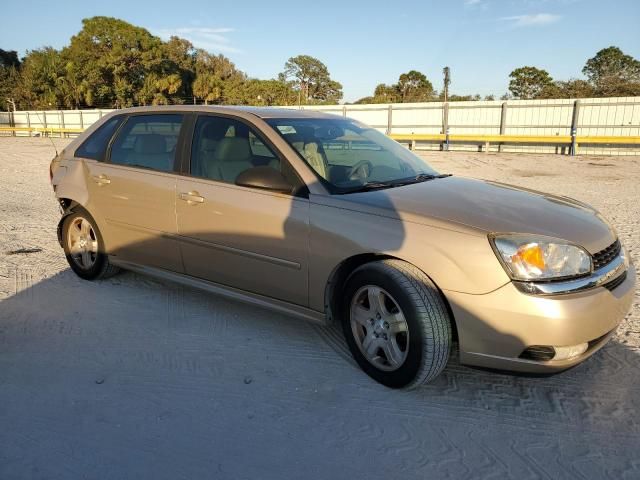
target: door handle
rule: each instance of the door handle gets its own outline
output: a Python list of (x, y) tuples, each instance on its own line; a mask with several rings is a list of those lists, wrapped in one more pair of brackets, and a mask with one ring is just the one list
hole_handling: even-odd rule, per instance
[(193, 205), (200, 204), (204, 202), (204, 197), (200, 196), (198, 192), (196, 191), (189, 191), (191, 192), (184, 193), (180, 193), (180, 199), (186, 201), (188, 204)]
[(111, 182), (111, 181), (106, 175), (102, 174), (100, 174), (100, 175), (92, 177), (95, 182), (100, 186), (104, 185), (112, 183)]

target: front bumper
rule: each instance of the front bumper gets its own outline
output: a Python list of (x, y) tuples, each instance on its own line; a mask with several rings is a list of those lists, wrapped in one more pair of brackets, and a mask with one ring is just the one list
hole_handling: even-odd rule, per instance
[[(631, 307), (636, 279), (635, 267), (630, 264), (624, 281), (611, 290), (601, 286), (567, 294), (547, 296), (530, 295), (521, 292), (512, 282), (494, 291), (483, 295), (474, 295), (451, 291), (443, 291), (451, 306), (458, 331), (461, 363), (491, 368), (536, 373), (559, 371), (569, 368), (581, 362), (593, 354), (607, 342)], [(526, 348), (539, 345), (562, 346), (576, 345), (589, 342), (586, 352), (568, 359), (541, 361), (518, 358)]]

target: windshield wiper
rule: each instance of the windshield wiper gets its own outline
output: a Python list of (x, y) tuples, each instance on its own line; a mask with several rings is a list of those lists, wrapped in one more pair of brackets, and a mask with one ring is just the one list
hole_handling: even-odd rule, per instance
[(449, 177), (453, 174), (419, 174), (414, 177), (386, 182), (367, 182), (360, 186), (341, 192), (346, 194), (353, 193), (363, 192), (380, 189), (389, 188), (424, 182), (435, 179)]
[(452, 176), (452, 174), (426, 174), (422, 173), (424, 174), (419, 174), (414, 177), (410, 180), (407, 180), (407, 183), (415, 183), (422, 182), (435, 179), (444, 178)]
[(341, 193), (344, 193), (348, 194), (351, 193), (364, 192), (374, 190), (394, 187), (398, 185), (396, 182), (367, 182), (359, 186), (349, 189), (348, 189)]

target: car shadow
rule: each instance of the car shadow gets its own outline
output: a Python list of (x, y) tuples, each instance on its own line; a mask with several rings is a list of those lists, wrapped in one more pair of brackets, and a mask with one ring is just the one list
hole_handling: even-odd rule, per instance
[[(95, 283), (81, 280), (67, 267), (54, 271), (25, 261), (1, 277), (3, 298), (0, 304), (0, 463), (0, 478), (11, 478), (36, 467), (41, 478), (88, 477), (99, 467), (111, 478), (206, 478), (217, 469), (220, 478), (359, 478), (371, 469), (371, 456), (382, 459), (375, 472), (383, 477), (511, 477), (559, 477), (586, 469), (593, 476), (611, 475), (620, 478), (634, 469), (640, 422), (640, 352), (614, 340), (577, 368), (544, 379), (473, 369), (460, 364), (455, 347), (447, 367), (432, 383), (412, 391), (392, 391), (368, 378), (353, 361), (338, 326), (325, 327), (166, 281), (128, 272)], [(294, 225), (285, 220), (280, 238), (243, 237), (244, 245), (272, 245), (274, 241), (286, 241)], [(323, 250), (356, 248), (338, 235), (326, 235), (327, 243), (314, 250), (323, 259)], [(153, 239), (130, 246), (132, 252), (159, 252), (168, 245)], [(217, 232), (209, 240), (223, 246), (239, 236)], [(395, 248), (401, 248), (405, 233), (399, 226)], [(328, 459), (315, 469), (319, 458)], [(277, 272), (269, 281), (278, 282)]]
[[(392, 391), (378, 385), (361, 371), (351, 356), (339, 324), (323, 326), (172, 282), (124, 271), (109, 279), (90, 282), (79, 279), (68, 267), (53, 276), (34, 267), (26, 265), (9, 271), (3, 278), (8, 296), (0, 302), (0, 331), (3, 339), (1, 353), (5, 367), (10, 365), (16, 374), (20, 371), (20, 362), (11, 365), (11, 357), (22, 359), (32, 349), (43, 355), (42, 344), (50, 344), (53, 348), (68, 342), (70, 347), (62, 359), (46, 355), (47, 368), (59, 361), (70, 361), (69, 367), (94, 371), (96, 376), (117, 376), (126, 372), (144, 355), (155, 357), (169, 352), (177, 369), (197, 370), (203, 356), (226, 358), (225, 367), (233, 367), (228, 359), (233, 356), (244, 357), (240, 362), (247, 372), (271, 369), (265, 359), (271, 357), (278, 363), (286, 359), (287, 369), (302, 375), (309, 362), (317, 363), (314, 374), (304, 373), (300, 380), (308, 384), (331, 384), (332, 388), (357, 385), (371, 391)], [(430, 404), (463, 405), (472, 408), (505, 409), (527, 413), (526, 404), (535, 411), (548, 409), (548, 413), (563, 414), (555, 403), (558, 397), (577, 402), (605, 396), (612, 402), (610, 408), (627, 411), (626, 421), (640, 422), (639, 406), (638, 387), (640, 383), (640, 352), (613, 339), (592, 357), (572, 369), (557, 374), (536, 376), (469, 367), (460, 364), (455, 343), (446, 369), (435, 381), (413, 392), (397, 395)], [(128, 365), (126, 357), (111, 358), (116, 363), (109, 365), (108, 356), (126, 351), (132, 364)], [(215, 382), (218, 373), (213, 366), (206, 372), (200, 372)], [(105, 357), (103, 362), (95, 349), (99, 344)], [(482, 400), (488, 395), (492, 402)], [(87, 355), (94, 359), (87, 363)]]
[[(631, 448), (640, 426), (640, 353), (614, 340), (578, 368), (543, 379), (478, 370), (459, 365), (455, 349), (444, 373), (431, 383), (411, 392), (389, 390), (368, 378), (351, 358), (337, 325), (324, 327), (173, 283), (128, 272), (97, 282), (81, 281), (68, 267), (53, 275), (26, 263), (3, 276), (5, 297), (0, 304), (0, 447), (4, 459), (0, 472), (5, 479), (29, 466), (36, 466), (49, 478), (63, 474), (76, 476), (110, 462), (113, 475), (139, 471), (139, 478), (178, 478), (180, 472), (196, 478), (220, 464), (224, 471), (260, 476), (265, 470), (278, 476), (303, 472), (302, 466), (329, 454), (333, 463), (309, 478), (341, 477), (338, 466), (347, 462), (346, 472), (354, 475), (369, 467), (357, 454), (361, 440), (410, 471), (466, 476), (479, 471), (508, 474), (513, 462), (524, 462), (533, 473), (559, 475), (564, 467), (543, 465), (556, 449), (569, 449), (562, 461), (587, 461), (599, 452), (597, 469), (627, 469), (631, 451), (605, 443), (614, 438)], [(302, 464), (284, 467), (290, 454)], [(387, 463), (379, 469), (390, 474), (393, 469)], [(263, 467), (265, 456), (278, 460)], [(314, 449), (294, 439), (305, 437)]]

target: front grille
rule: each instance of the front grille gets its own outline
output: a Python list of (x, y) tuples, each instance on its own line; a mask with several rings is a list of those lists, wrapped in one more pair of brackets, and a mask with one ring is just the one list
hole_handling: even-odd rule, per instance
[(605, 266), (614, 260), (620, 253), (621, 249), (621, 243), (617, 240), (609, 246), (593, 255), (594, 270), (597, 270)]
[(618, 287), (620, 285), (625, 281), (627, 276), (627, 272), (626, 271), (619, 275), (618, 277), (603, 285), (605, 288), (611, 291)]

